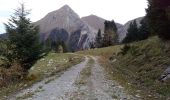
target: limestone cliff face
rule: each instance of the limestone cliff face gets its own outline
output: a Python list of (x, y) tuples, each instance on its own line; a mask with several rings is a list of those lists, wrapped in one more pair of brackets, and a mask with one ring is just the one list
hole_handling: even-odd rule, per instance
[(87, 41), (87, 38), (91, 35), (89, 34), (93, 34), (92, 29), (92, 28), (82, 21), (78, 15), (67, 5), (64, 6), (58, 10), (51, 12), (45, 16), (45, 17), (38, 21), (33, 24), (38, 25), (39, 25), (40, 29), (40, 32), (41, 40), (44, 41), (48, 38), (50, 37), (53, 41), (57, 41), (59, 38), (61, 42), (62, 41), (63, 41), (68, 45), (69, 49), (73, 50), (73, 51), (81, 49), (89, 48), (89, 46), (87, 42), (92, 42), (95, 37), (92, 37), (92, 39)]
[[(104, 25), (105, 19), (99, 17), (94, 15), (92, 15), (81, 18), (67, 5), (66, 5), (61, 8), (55, 11), (48, 13), (45, 17), (34, 23), (34, 24), (39, 26), (40, 30), (40, 37), (41, 41), (44, 41), (49, 38), (53, 41), (64, 41), (70, 51), (75, 51), (79, 50), (86, 49), (90, 48), (90, 44), (94, 42), (98, 29), (101, 29), (102, 32), (104, 32)], [(120, 43), (126, 35), (130, 22), (134, 21), (133, 20), (128, 22), (124, 25), (117, 23), (116, 24), (118, 31), (117, 33), (119, 37), (118, 36)], [(138, 18), (137, 21), (138, 25), (140, 25), (139, 23), (142, 18)]]
[[(92, 30), (97, 33), (98, 29), (101, 29), (102, 32), (104, 32), (104, 25), (105, 19), (99, 17), (94, 15), (90, 15), (90, 16), (83, 17), (82, 20), (86, 23), (95, 30)], [(124, 32), (127, 30), (125, 30), (123, 25), (119, 23), (116, 23), (117, 28), (118, 30), (117, 34), (118, 34), (119, 41), (121, 41), (124, 37)]]

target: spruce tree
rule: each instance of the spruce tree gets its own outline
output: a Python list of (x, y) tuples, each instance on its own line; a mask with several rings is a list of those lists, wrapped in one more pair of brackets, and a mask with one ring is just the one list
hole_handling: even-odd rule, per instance
[(117, 30), (116, 24), (115, 24), (114, 20), (110, 21), (106, 21), (104, 22), (105, 26), (104, 35), (102, 45), (102, 47), (105, 47), (113, 45), (113, 44), (117, 43), (118, 39)]
[(159, 37), (163, 39), (168, 40), (170, 39), (170, 27), (169, 29), (170, 24), (170, 20), (169, 16), (170, 10), (169, 11), (170, 1), (168, 0), (148, 0), (148, 9), (146, 10), (147, 14), (147, 16), (150, 28), (152, 34), (158, 34)]
[(42, 45), (44, 46), (43, 50), (44, 48), (45, 52), (47, 52), (51, 51), (52, 47), (52, 41), (50, 37), (48, 37), (45, 41), (45, 43), (44, 41)]
[(26, 17), (29, 13), (29, 11), (27, 10), (25, 10), (25, 8), (24, 4), (21, 4), (21, 7), (17, 9), (16, 9), (14, 14), (11, 18), (7, 24), (5, 24), (6, 28), (6, 33), (10, 34), (9, 35), (9, 41), (11, 48), (11, 53), (12, 53), (10, 57), (6, 57), (9, 59), (13, 58), (12, 59), (11, 63), (17, 63), (21, 65), (24, 69), (29, 69), (36, 60), (38, 59), (41, 52), (41, 46), (39, 42), (38, 33), (39, 33), (38, 28), (38, 27), (32, 25), (30, 19)]
[(61, 41), (61, 45), (63, 49), (63, 53), (69, 52), (68, 51), (67, 47), (64, 41)]
[(147, 39), (150, 35), (151, 36), (149, 29), (149, 27), (146, 17), (143, 18), (145, 19), (142, 19), (140, 23), (142, 25), (140, 26), (138, 32), (139, 30), (139, 37), (136, 39), (141, 40)]
[(100, 28), (97, 33), (96, 39), (96, 43), (95, 43), (97, 48), (100, 48), (102, 44), (102, 36)]
[(134, 42), (132, 41), (137, 41), (139, 36), (138, 32), (139, 32), (136, 21), (135, 19), (133, 22), (131, 22), (129, 27), (127, 31), (126, 37), (124, 38), (122, 42), (125, 43)]

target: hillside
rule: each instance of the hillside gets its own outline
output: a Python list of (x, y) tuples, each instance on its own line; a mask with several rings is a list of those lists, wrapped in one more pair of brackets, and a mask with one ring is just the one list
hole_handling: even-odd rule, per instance
[(130, 91), (134, 94), (136, 94), (148, 100), (162, 99), (166, 100), (165, 99), (169, 98), (170, 94), (170, 81), (167, 81), (163, 83), (159, 81), (160, 78), (163, 72), (167, 69), (170, 64), (170, 54), (169, 47), (170, 49), (169, 42), (165, 43), (156, 37), (152, 37), (147, 40), (142, 41), (129, 44), (125, 47), (124, 45), (120, 45), (111, 47), (104, 48), (91, 50), (83, 52), (79, 52), (79, 53), (84, 54), (88, 54), (93, 55), (100, 56), (103, 58), (100, 62), (106, 67), (106, 70), (112, 74), (111, 78), (114, 80), (118, 80), (121, 83), (128, 88), (129, 92)]

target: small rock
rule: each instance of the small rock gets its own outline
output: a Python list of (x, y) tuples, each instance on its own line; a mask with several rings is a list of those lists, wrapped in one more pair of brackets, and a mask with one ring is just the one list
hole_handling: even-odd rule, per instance
[(114, 59), (113, 61), (112, 59), (112, 62), (116, 62), (117, 60), (118, 59)]
[(152, 97), (152, 95), (148, 95), (148, 97)]
[(5, 98), (7, 98), (7, 96), (2, 96)]
[(44, 58), (39, 61), (44, 61), (45, 59)]
[(142, 97), (138, 94), (134, 95), (138, 98)]
[(159, 80), (163, 82), (167, 80), (168, 79), (170, 79), (170, 65), (163, 73), (160, 78)]
[(24, 87), (27, 87), (29, 85), (25, 84)]
[(112, 84), (113, 88), (115, 85), (116, 84)]
[(140, 90), (135, 91), (138, 92), (138, 93), (142, 91)]

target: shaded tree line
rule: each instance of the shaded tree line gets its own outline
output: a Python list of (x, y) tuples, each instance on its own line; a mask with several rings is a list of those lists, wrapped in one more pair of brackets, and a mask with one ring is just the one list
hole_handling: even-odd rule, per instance
[(124, 43), (128, 43), (130, 42), (143, 40), (148, 38), (149, 36), (158, 35), (158, 37), (164, 40), (170, 40), (170, 8), (170, 1), (168, 0), (148, 0), (148, 8), (146, 9), (146, 13), (147, 13), (143, 20), (139, 23), (142, 25), (138, 28), (136, 22), (137, 21), (133, 21), (130, 25), (127, 31), (128, 31), (126, 36), (122, 42)]
[(169, 29), (170, 25), (170, 1), (168, 0), (148, 0), (148, 8), (146, 10), (147, 14), (146, 16), (148, 20), (147, 20), (149, 24), (149, 28), (151, 33), (154, 34), (158, 35), (159, 37), (160, 38), (164, 40), (169, 40), (170, 38), (170, 27)]
[(116, 44), (118, 41), (117, 28), (115, 23), (113, 19), (112, 21), (105, 21), (104, 23), (105, 29), (104, 30), (104, 34), (102, 35), (101, 29), (98, 30), (95, 42), (95, 47), (99, 48), (104, 47), (106, 47)]
[(67, 46), (65, 42), (63, 41), (58, 40), (60, 41), (54, 41), (49, 37), (44, 43), (44, 48), (46, 52), (53, 51), (59, 53), (64, 53), (68, 52)]
[(136, 41), (138, 41), (146, 39), (150, 36), (151, 36), (149, 29), (148, 22), (146, 21), (146, 17), (145, 17), (141, 20), (139, 28), (136, 22), (136, 20), (135, 20), (132, 22), (131, 22), (127, 31), (126, 37), (123, 39), (122, 43), (128, 43)]

